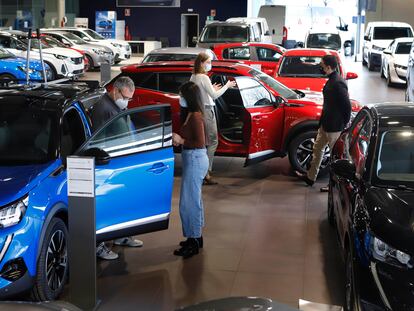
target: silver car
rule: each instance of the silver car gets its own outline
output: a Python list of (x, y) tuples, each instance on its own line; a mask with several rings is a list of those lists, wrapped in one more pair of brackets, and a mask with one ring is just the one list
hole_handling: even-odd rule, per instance
[(190, 61), (194, 60), (200, 52), (206, 53), (210, 56), (212, 60), (218, 60), (215, 54), (212, 50), (204, 48), (187, 48), (175, 47), (171, 47), (167, 48), (156, 49), (147, 54), (143, 59), (142, 63), (152, 62), (169, 61)]
[(102, 63), (108, 63), (112, 65), (114, 64), (114, 55), (111, 49), (107, 47), (101, 45), (97, 45), (92, 43), (88, 43), (79, 37), (74, 34), (67, 32), (49, 31), (45, 29), (41, 32), (56, 39), (65, 45), (69, 47), (83, 51), (85, 53), (85, 57), (88, 58), (89, 63), (91, 68), (95, 68), (100, 67)]

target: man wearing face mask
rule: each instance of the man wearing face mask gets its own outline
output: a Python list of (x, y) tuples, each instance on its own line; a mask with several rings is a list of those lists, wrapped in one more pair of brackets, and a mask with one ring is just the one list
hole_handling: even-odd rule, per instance
[(208, 185), (213, 185), (218, 184), (211, 177), (214, 154), (218, 146), (218, 142), (217, 123), (214, 110), (215, 104), (214, 100), (224, 94), (228, 88), (236, 86), (236, 81), (229, 81), (223, 86), (216, 84), (213, 85), (207, 73), (212, 69), (211, 58), (207, 53), (200, 52), (194, 62), (194, 70), (192, 75), (190, 81), (195, 83), (200, 88), (202, 104), (204, 105), (204, 114), (205, 130), (207, 138), (207, 153), (209, 160), (209, 167), (207, 175), (205, 176), (203, 184)]
[[(313, 148), (312, 159), (310, 167), (306, 174), (296, 172), (296, 175), (301, 179), (309, 186), (313, 185), (317, 177), (325, 148), (328, 144), (331, 151), (340, 134), (348, 123), (351, 115), (351, 104), (346, 83), (336, 69), (338, 65), (336, 57), (332, 55), (325, 55), (320, 62), (321, 71), (329, 77), (323, 89), (323, 96), (324, 100), (322, 113), (320, 119), (318, 133)], [(326, 187), (322, 187), (320, 191), (327, 191)]]
[[(132, 98), (135, 90), (134, 82), (128, 77), (120, 77), (115, 82), (111, 91), (103, 96), (100, 101), (94, 104), (90, 112), (90, 115), (92, 123), (93, 132), (95, 132), (108, 121), (124, 110), (127, 109), (128, 103)], [(98, 245), (96, 252), (98, 258), (109, 260), (118, 259), (118, 254), (109, 249), (106, 244), (103, 242)], [(130, 236), (113, 241), (115, 245), (134, 247), (140, 247), (144, 244), (142, 241), (133, 239)], [(119, 126), (126, 126), (123, 124), (119, 124)]]

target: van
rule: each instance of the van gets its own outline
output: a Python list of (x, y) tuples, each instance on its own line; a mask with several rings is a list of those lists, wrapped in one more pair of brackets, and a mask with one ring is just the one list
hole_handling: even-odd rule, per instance
[(305, 40), (305, 48), (312, 48), (327, 49), (334, 50), (342, 54), (342, 43), (340, 33), (336, 28), (332, 29), (310, 29), (307, 33)]
[(364, 37), (363, 50), (363, 58), (362, 63), (367, 66), (370, 71), (374, 70), (376, 66), (377, 67), (381, 66), (382, 60), (382, 51), (387, 48), (394, 39), (402, 37), (413, 37), (413, 30), (410, 24), (399, 22), (389, 22), (385, 21), (383, 22), (372, 22), (368, 23)]
[(260, 34), (258, 27), (256, 23), (234, 22), (214, 22), (209, 24), (206, 24), (202, 31), (197, 43), (197, 47), (204, 48), (208, 48), (212, 49), (215, 44), (223, 43), (244, 42), (260, 42), (261, 39)]
[(240, 22), (252, 24), (256, 24), (258, 28), (262, 43), (272, 43), (272, 39), (269, 30), (268, 24), (266, 18), (262, 18), (260, 17), (256, 18), (238, 17), (233, 17), (235, 18), (230, 18), (225, 21), (230, 22)]

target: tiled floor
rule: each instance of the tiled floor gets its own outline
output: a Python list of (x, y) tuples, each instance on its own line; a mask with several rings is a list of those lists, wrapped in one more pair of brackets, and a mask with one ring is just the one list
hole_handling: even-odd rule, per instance
[[(99, 298), (103, 301), (99, 310), (167, 310), (201, 301), (229, 296), (248, 295), (269, 297), (297, 308), (299, 298), (317, 302), (340, 305), (343, 299), (343, 268), (334, 230), (329, 227), (326, 217), (326, 194), (319, 192), (319, 187), (325, 184), (326, 180), (321, 180), (312, 188), (306, 187), (290, 174), (288, 159), (273, 159), (247, 168), (243, 168), (243, 159), (216, 157), (214, 174), (220, 185), (204, 187), (206, 226), (204, 231), (205, 245), (200, 254), (187, 260), (174, 256), (173, 251), (182, 238), (178, 209), (180, 181), (180, 156), (177, 156), (175, 181), (170, 228), (165, 231), (139, 236), (145, 243), (141, 249), (114, 248), (120, 255), (120, 259), (112, 262), (99, 262), (98, 281)], [(369, 72), (359, 64), (349, 63), (349, 67), (360, 74), (360, 78), (349, 82), (351, 96), (365, 103), (403, 99), (404, 89), (388, 89), (377, 73)]]

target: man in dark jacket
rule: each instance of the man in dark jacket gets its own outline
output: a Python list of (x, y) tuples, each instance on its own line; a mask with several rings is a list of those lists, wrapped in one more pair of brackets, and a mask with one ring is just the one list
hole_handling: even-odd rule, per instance
[[(93, 132), (95, 132), (108, 121), (124, 110), (127, 109), (128, 103), (132, 98), (135, 90), (134, 82), (128, 77), (120, 77), (114, 82), (114, 86), (112, 90), (104, 95), (99, 102), (95, 103), (90, 112)], [(96, 252), (97, 256), (102, 259), (109, 260), (117, 259), (119, 255), (109, 249), (106, 244), (103, 242), (98, 245)], [(115, 245), (134, 247), (140, 247), (144, 244), (142, 241), (133, 239), (130, 236), (113, 241)], [(111, 126), (111, 131), (122, 130), (122, 127), (127, 126), (127, 125), (123, 123), (122, 117), (119, 122)]]
[(323, 89), (323, 94), (324, 100), (322, 114), (320, 120), (318, 133), (313, 147), (313, 151), (311, 165), (306, 174), (296, 172), (297, 176), (306, 182), (307, 185), (312, 186), (316, 180), (322, 160), (324, 151), (327, 145), (332, 149), (336, 141), (345, 127), (349, 122), (351, 114), (351, 104), (346, 83), (336, 70), (338, 66), (337, 60), (334, 55), (325, 55), (322, 59), (320, 64), (321, 68), (329, 78)]

